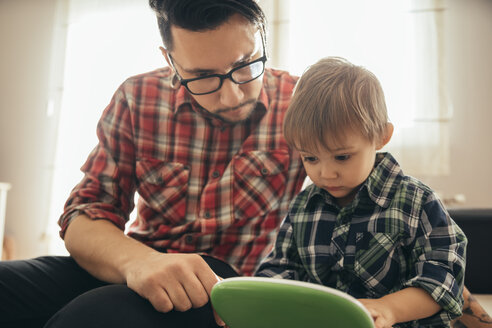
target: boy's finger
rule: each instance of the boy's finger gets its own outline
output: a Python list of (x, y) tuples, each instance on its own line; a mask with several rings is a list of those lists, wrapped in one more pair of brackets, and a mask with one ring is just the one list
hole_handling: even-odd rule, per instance
[(217, 324), (222, 327), (225, 326), (225, 322), (219, 317), (215, 310), (213, 310), (214, 317)]
[[(219, 317), (215, 310), (213, 310), (215, 319), (217, 324), (220, 326), (225, 326), (225, 322)], [(219, 282), (224, 279), (219, 276), (215, 275), (216, 279), (217, 277), (217, 282)]]

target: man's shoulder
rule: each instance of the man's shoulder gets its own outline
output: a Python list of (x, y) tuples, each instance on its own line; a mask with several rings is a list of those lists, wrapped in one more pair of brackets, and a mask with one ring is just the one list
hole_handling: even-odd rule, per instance
[(274, 78), (280, 79), (289, 80), (293, 81), (295, 84), (299, 78), (298, 76), (294, 75), (293, 75), (289, 72), (288, 71), (274, 68), (265, 68), (265, 74)]
[(129, 78), (128, 77), (124, 83), (136, 84), (147, 83), (155, 82), (163, 80), (168, 80), (173, 77), (172, 76), (172, 70), (168, 67), (163, 67), (150, 71), (131, 76)]
[(288, 71), (271, 68), (265, 68), (265, 79), (264, 79), (267, 88), (270, 87), (270, 88), (277, 87), (281, 85), (286, 85), (292, 88), (294, 87), (299, 77), (291, 74)]
[(119, 87), (117, 93), (122, 93), (128, 102), (141, 101), (144, 99), (156, 99), (158, 98), (162, 100), (171, 101), (173, 95), (175, 94), (176, 90), (171, 87), (171, 80), (173, 76), (172, 70), (168, 67), (163, 67), (147, 72), (128, 77)]

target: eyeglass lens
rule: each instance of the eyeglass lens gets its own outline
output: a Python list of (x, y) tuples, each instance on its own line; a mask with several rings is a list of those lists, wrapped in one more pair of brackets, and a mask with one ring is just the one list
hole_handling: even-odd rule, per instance
[[(248, 82), (253, 80), (259, 77), (263, 73), (264, 67), (264, 61), (257, 61), (233, 71), (231, 77), (234, 82), (239, 84)], [(215, 76), (187, 82), (188, 89), (193, 93), (209, 93), (215, 91), (220, 88), (221, 84), (221, 78)]]

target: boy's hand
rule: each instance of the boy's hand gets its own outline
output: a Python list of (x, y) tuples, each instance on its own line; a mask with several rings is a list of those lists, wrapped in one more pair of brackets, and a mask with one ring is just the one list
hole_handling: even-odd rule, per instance
[[(213, 312), (215, 320), (218, 325), (222, 327), (228, 328), (229, 327), (225, 325), (225, 323), (219, 316), (216, 312), (214, 308), (213, 311)], [(224, 279), (216, 275), (217, 281), (218, 282), (219, 282)]]
[(358, 299), (364, 306), (368, 310), (372, 317), (376, 328), (391, 328), (396, 322), (395, 317), (391, 311), (391, 307), (382, 299)]

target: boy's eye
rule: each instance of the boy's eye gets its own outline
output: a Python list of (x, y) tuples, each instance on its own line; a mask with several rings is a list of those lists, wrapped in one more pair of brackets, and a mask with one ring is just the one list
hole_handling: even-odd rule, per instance
[(317, 161), (317, 157), (313, 156), (304, 156), (303, 159), (304, 162), (313, 162)]
[(339, 155), (335, 156), (335, 159), (338, 161), (345, 161), (349, 159), (350, 157), (350, 155), (346, 154), (342, 155)]

